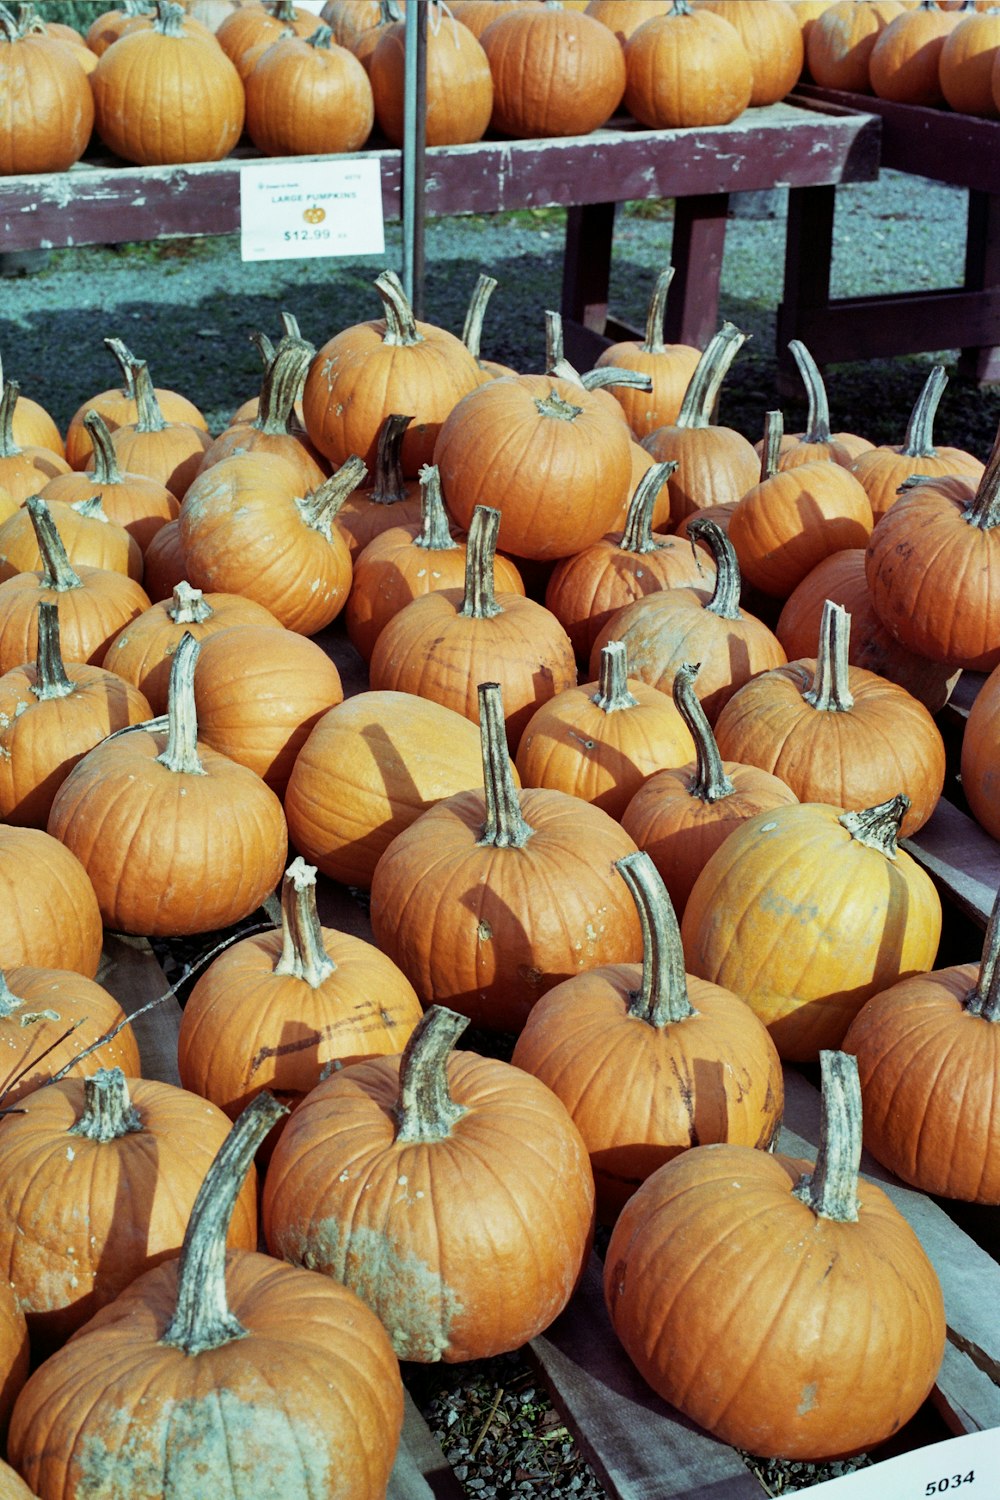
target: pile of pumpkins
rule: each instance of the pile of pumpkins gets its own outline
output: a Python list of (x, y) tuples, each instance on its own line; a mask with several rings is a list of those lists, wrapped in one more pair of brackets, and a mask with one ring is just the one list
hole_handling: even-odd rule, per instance
[[(941, 1287), (917, 1239), (881, 1193), (856, 1177), (861, 1141), (906, 1181), (945, 1197), (1000, 1202), (996, 1104), (1000, 923), (992, 921), (981, 962), (934, 973), (942, 913), (934, 885), (897, 840), (927, 821), (943, 788), (944, 752), (934, 717), (959, 669), (989, 673), (969, 722), (962, 772), (969, 803), (996, 834), (1000, 648), (995, 590), (1000, 446), (983, 460), (932, 440), (944, 370), (933, 368), (896, 447), (832, 431), (822, 378), (803, 346), (794, 348), (810, 394), (807, 432), (789, 436), (774, 410), (759, 443), (711, 419), (722, 382), (745, 337), (726, 323), (703, 352), (662, 343), (666, 271), (653, 288), (646, 337), (581, 375), (565, 360), (553, 315), (542, 374), (506, 372), (479, 356), (489, 277), (480, 278), (463, 339), (414, 317), (396, 276), (377, 278), (383, 314), (312, 347), (289, 314), (277, 342), (261, 331), (262, 388), (214, 438), (184, 394), (155, 388), (147, 363), (110, 338), (123, 382), (85, 402), (64, 433), (7, 378), (0, 404), (0, 1031), (8, 1059), (0, 1108), (0, 1320), (7, 1455), (37, 1497), (125, 1494), (294, 1493), (324, 1500), (384, 1495), (403, 1413), (398, 1361), (481, 1359), (523, 1345), (566, 1307), (589, 1256), (595, 1219), (612, 1227), (604, 1286), (614, 1331), (655, 1390), (723, 1440), (764, 1455), (817, 1459), (877, 1445), (927, 1397), (945, 1347)], [(215, 931), (252, 913), (280, 886), (282, 927), (245, 936), (210, 961), (182, 1013), (178, 1088), (143, 1080), (129, 1022), (95, 980), (105, 930), (163, 936)], [(816, 1163), (776, 1156), (785, 1060), (821, 1064), (826, 1115)], [(316, 873), (369, 893), (373, 943), (320, 925)], [(367, 662), (368, 687), (349, 696), (318, 635), (333, 626)], [(517, 1037), (511, 1064), (453, 1048), (468, 1022)]]

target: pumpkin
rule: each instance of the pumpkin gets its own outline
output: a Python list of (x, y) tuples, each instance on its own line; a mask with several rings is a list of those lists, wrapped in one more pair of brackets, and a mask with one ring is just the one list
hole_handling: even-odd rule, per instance
[(871, 91), (880, 98), (916, 105), (934, 106), (945, 102), (939, 74), (939, 66), (945, 42), (958, 20), (957, 15), (941, 10), (935, 0), (921, 0), (920, 4), (893, 18), (878, 35), (870, 55), (868, 65)]
[[(470, 143), (480, 140), (490, 123), (494, 100), (494, 88), (490, 62), (478, 38), (440, 4), (430, 4), (427, 11), (425, 96), (426, 100), (425, 145), (440, 146)], [(404, 134), (406, 23), (401, 21), (382, 27), (368, 61), (376, 120), (383, 135), (393, 146), (402, 147)]]
[[(38, 403), (21, 394), (14, 408), (12, 422), (14, 441), (21, 446), (33, 445), (46, 449), (60, 457), (65, 457), (65, 445), (56, 422), (47, 410)], [(5, 384), (2, 360), (0, 360), (0, 391)]]
[(127, 530), (144, 554), (159, 529), (179, 514), (178, 500), (164, 484), (140, 474), (123, 472), (115, 453), (109, 428), (97, 409), (89, 409), (83, 420), (83, 431), (91, 445), (93, 468), (51, 478), (41, 492), (44, 500), (76, 505), (99, 497), (104, 514)]
[(585, 13), (599, 21), (613, 31), (623, 45), (637, 28), (655, 15), (664, 14), (669, 10), (671, 0), (589, 0)]
[(650, 374), (653, 388), (648, 393), (624, 386), (614, 388), (613, 394), (622, 407), (633, 433), (640, 439), (664, 425), (676, 422), (685, 392), (700, 358), (700, 350), (685, 344), (664, 343), (663, 330), (668, 290), (675, 270), (671, 265), (657, 277), (648, 308), (644, 339), (614, 342), (599, 355), (595, 367), (620, 366)]
[[(453, 0), (449, 7), (457, 19), (479, 38), (487, 27), (503, 13), (537, 3), (537, 0)], [(333, 0), (334, 4), (344, 5), (346, 0)], [(346, 2), (350, 9), (350, 0)]]
[[(406, 0), (327, 0), (321, 11), (321, 20), (329, 24), (337, 43), (352, 52), (367, 70), (373, 52), (384, 29), (400, 20), (404, 13)], [(495, 0), (489, 0), (491, 9)]]
[(991, 119), (1000, 118), (1000, 106), (993, 98), (991, 78), (996, 56), (1000, 48), (1000, 20), (988, 10), (961, 14), (944, 42), (939, 59), (939, 82), (944, 99), (952, 110)]
[(127, 31), (102, 55), (90, 79), (93, 92), (96, 129), (105, 145), (126, 161), (145, 166), (222, 160), (238, 142), (243, 128), (245, 107), (244, 89), (237, 70), (208, 31), (193, 32), (180, 7), (168, 0), (156, 0), (156, 16), (150, 25)]
[(372, 689), (413, 692), (458, 710), (471, 720), (479, 719), (477, 684), (489, 670), (501, 679), (504, 692), (508, 741), (513, 754), (527, 722), (541, 703), (576, 683), (576, 667), (572, 644), (556, 618), (541, 605), (519, 593), (496, 594), (493, 561), (502, 517), (497, 510), (478, 506), (468, 536), (464, 587), (431, 592), (413, 600), (384, 625), (372, 652), (369, 674)]
[(550, 137), (584, 135), (604, 124), (621, 103), (627, 80), (621, 46), (610, 30), (588, 16), (557, 7), (535, 5), (504, 11), (482, 32), (481, 41), (493, 79), (492, 127), (505, 135), (516, 137)]
[(749, 103), (751, 107), (767, 106), (783, 99), (798, 84), (804, 61), (804, 43), (800, 23), (791, 6), (781, 0), (704, 0), (700, 8), (710, 11), (726, 20), (735, 28), (750, 58), (753, 78), (753, 87)]
[(136, 361), (132, 372), (138, 415), (134, 422), (122, 423), (112, 433), (111, 441), (118, 464), (123, 470), (140, 474), (163, 486), (180, 500), (198, 473), (202, 459), (212, 440), (203, 428), (184, 421), (167, 421), (157, 398), (145, 361)]
[[(109, 431), (114, 431), (118, 426), (136, 421), (138, 410), (134, 387), (134, 372), (139, 362), (131, 351), (119, 338), (104, 338), (105, 346), (118, 362), (123, 382), (122, 386), (101, 391), (80, 406), (71, 418), (66, 435), (66, 457), (74, 469), (86, 469), (93, 447), (92, 435), (87, 426), (86, 417), (90, 409), (98, 412)], [(166, 388), (154, 387), (154, 393), (164, 415), (169, 421), (182, 421), (207, 430), (207, 421), (197, 406), (179, 393)]]
[(246, 79), (246, 133), (263, 154), (274, 156), (328, 154), (357, 151), (366, 144), (374, 122), (374, 105), (371, 85), (365, 67), (347, 48), (331, 44), (331, 28), (319, 26), (306, 37), (284, 36), (265, 49)]
[[(106, 514), (99, 494), (67, 504), (42, 494), (49, 508), (50, 515), (71, 562), (124, 574), (140, 583), (143, 577), (143, 555), (135, 538)], [(0, 582), (18, 573), (38, 570), (43, 564), (29, 512), (21, 507), (0, 528)]]
[[(27, 1325), (10, 1285), (1, 1285), (0, 1290), (0, 1442), (5, 1442), (9, 1417), (14, 1400), (27, 1378), (30, 1366), (30, 1346)], [(31, 1492), (21, 1482), (15, 1472), (4, 1463), (0, 1463), (0, 1497), (4, 1500), (32, 1500)]]
[(314, 32), (318, 24), (315, 14), (295, 5), (292, 0), (271, 0), (265, 5), (242, 6), (215, 29), (216, 40), (236, 70), (244, 86), (264, 52), (277, 40), (288, 35), (305, 38)]
[(21, 445), (14, 438), (13, 421), (20, 394), (20, 385), (15, 381), (8, 380), (3, 384), (0, 396), (0, 483), (11, 499), (20, 504), (29, 496), (36, 493), (53, 477), (67, 472), (69, 467), (65, 460), (56, 453), (35, 444)]
[(619, 859), (616, 866), (635, 900), (643, 929), (643, 964), (597, 968), (576, 976), (549, 991), (533, 1008), (515, 1046), (511, 1062), (545, 1083), (560, 1098), (585, 1140), (594, 1172), (599, 1222), (613, 1223), (629, 1197), (653, 1171), (688, 1148), (722, 1140), (767, 1150), (780, 1129), (784, 1090), (780, 1061), (766, 1030), (738, 996), (685, 974), (679, 929), (667, 893), (648, 855), (639, 853)]
[(458, 794), (434, 805), (394, 839), (379, 861), (372, 880), (371, 919), (375, 939), (406, 974), (425, 1003), (447, 1004), (488, 1029), (517, 1032), (538, 996), (576, 971), (608, 962), (634, 962), (642, 955), (637, 913), (612, 865), (635, 846), (608, 814), (564, 793), (545, 789), (517, 790), (509, 768), (502, 725), (503, 705), (498, 685), (483, 683), (479, 688), (485, 790)]
[(121, 3), (96, 16), (90, 24), (85, 35), (86, 46), (99, 57), (118, 39), (127, 23), (149, 8), (145, 0), (121, 0)]
[(14, 1469), (7, 1464), (0, 1461), (0, 1500), (36, 1500), (32, 1493), (24, 1483)]
[(449, 1050), (467, 1021), (435, 1005), (415, 1029), (402, 1055), (353, 1064), (316, 1087), (290, 1118), (268, 1167), (262, 1208), (270, 1252), (341, 1282), (357, 1292), (390, 1331), (398, 1357), (419, 1362), (476, 1360), (517, 1348), (549, 1325), (565, 1306), (584, 1268), (593, 1233), (594, 1185), (585, 1145), (560, 1101), (540, 1082), (505, 1062)]
[(862, 1125), (857, 1070), (852, 1058), (823, 1052), (823, 1115), (819, 1150), (815, 1164), (729, 1144), (695, 1147), (655, 1172), (629, 1201), (613, 1232), (605, 1264), (605, 1297), (613, 1327), (635, 1367), (660, 1396), (719, 1438), (754, 1454), (815, 1461), (872, 1447), (895, 1432), (917, 1411), (933, 1385), (945, 1348), (945, 1316), (940, 1283), (913, 1230), (879, 1187), (858, 1179)]
[(0, 823), (0, 898), (5, 917), (0, 937), (0, 970), (16, 966), (61, 967), (93, 979), (100, 963), (104, 930), (94, 889), (79, 860), (49, 833)]
[(672, 693), (674, 702), (694, 741), (695, 761), (655, 771), (637, 789), (619, 817), (623, 828), (652, 860), (677, 914), (682, 915), (693, 885), (709, 857), (737, 827), (760, 812), (797, 801), (796, 793), (775, 775), (752, 764), (722, 759), (715, 736), (693, 688), (700, 668), (694, 663), (682, 663), (673, 678)]
[(167, 733), (132, 731), (106, 741), (82, 759), (62, 784), (53, 802), (48, 828), (84, 864), (94, 886), (105, 923), (116, 931), (171, 936), (213, 931), (252, 914), (280, 880), (287, 853), (287, 830), (278, 797), (250, 770), (197, 743), (193, 678), (200, 643), (185, 635), (173, 655)]
[(0, 1079), (0, 1105), (5, 1110), (59, 1078), (86, 1078), (102, 1068), (119, 1068), (136, 1078), (140, 1073), (139, 1047), (125, 1013), (112, 995), (99, 984), (77, 972), (40, 965), (18, 965), (0, 972), (0, 1033), (5, 1061)]
[[(831, 433), (828, 396), (821, 372), (809, 351), (801, 341), (792, 339), (788, 344), (806, 389), (808, 404), (806, 430), (798, 435), (782, 434), (779, 453), (779, 467), (784, 468), (824, 458), (849, 467), (859, 455), (875, 446), (866, 439), (847, 432)], [(764, 439), (755, 447), (763, 457)]]
[(27, 663), (0, 676), (0, 816), (8, 823), (45, 828), (55, 791), (78, 760), (109, 734), (151, 717), (150, 705), (139, 690), (103, 668), (79, 664), (64, 665), (60, 650), (57, 604), (43, 600), (38, 607), (38, 644), (35, 665)]
[(407, 428), (413, 420), (412, 416), (395, 413), (386, 417), (379, 430), (374, 473), (370, 476), (371, 486), (359, 485), (336, 511), (336, 527), (348, 544), (353, 565), (366, 545), (384, 530), (418, 520), (421, 514), (420, 486), (404, 478), (401, 459), (402, 445)]
[(69, 48), (47, 34), (31, 7), (24, 7), (16, 18), (4, 5), (0, 10), (0, 95), (5, 101), (0, 138), (0, 176), (65, 171), (81, 157), (89, 141), (94, 121), (94, 103), (86, 74)]
[[(267, 1492), (295, 1494), (305, 1500), (380, 1500), (385, 1494), (402, 1422), (402, 1386), (388, 1336), (357, 1298), (340, 1287), (254, 1252), (224, 1247), (231, 1212), (260, 1140), (283, 1111), (276, 1101), (262, 1094), (229, 1133), (196, 1198), (180, 1255), (140, 1276), (38, 1370), (22, 1391), (11, 1426), (9, 1454), (30, 1485), (40, 1496), (81, 1497), (96, 1483), (129, 1494)], [(309, 1391), (306, 1415), (299, 1397)]]
[(981, 687), (968, 714), (962, 737), (960, 766), (962, 791), (977, 822), (994, 838), (1000, 839), (1000, 798), (996, 772), (997, 746), (1000, 741), (1000, 668), (994, 668)]
[(878, 37), (890, 21), (904, 13), (904, 7), (896, 0), (836, 0), (815, 19), (806, 41), (806, 57), (809, 73), (815, 83), (824, 88), (870, 93), (869, 61)]
[(159, 528), (148, 545), (143, 560), (143, 584), (146, 594), (154, 604), (169, 601), (175, 588), (186, 579), (187, 568), (180, 542), (180, 526), (177, 518)]
[(626, 85), (624, 95), (625, 108), (643, 125), (652, 129), (671, 129), (705, 125), (724, 125), (737, 118), (749, 106), (754, 88), (753, 63), (735, 27), (703, 6), (694, 7), (689, 0), (675, 0), (664, 15), (654, 15), (634, 32), (625, 44)]
[(840, 1044), (853, 1017), (870, 996), (909, 974), (926, 971), (934, 961), (941, 929), (941, 902), (930, 878), (895, 841), (908, 802), (900, 795), (858, 813), (819, 803), (797, 804), (758, 814), (733, 833), (709, 859), (692, 888), (681, 925), (688, 970), (740, 993), (767, 1025), (783, 1059), (813, 1062), (824, 1047)]

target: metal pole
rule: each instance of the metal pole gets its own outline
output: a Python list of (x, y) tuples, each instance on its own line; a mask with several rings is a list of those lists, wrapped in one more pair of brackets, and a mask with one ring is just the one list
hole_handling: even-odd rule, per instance
[(412, 0), (405, 12), (404, 134), (402, 158), (403, 285), (416, 316), (422, 318), (425, 268), (424, 239), (425, 126), (426, 122), (426, 42), (427, 4)]

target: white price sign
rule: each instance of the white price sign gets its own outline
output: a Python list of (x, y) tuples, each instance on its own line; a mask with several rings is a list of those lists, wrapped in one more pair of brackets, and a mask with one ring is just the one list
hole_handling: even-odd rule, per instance
[(837, 1500), (925, 1500), (929, 1497), (945, 1497), (949, 1500), (994, 1500), (1000, 1490), (1000, 1428), (994, 1428), (935, 1443), (811, 1487), (805, 1493), (810, 1498)]
[(243, 261), (384, 253), (385, 244), (379, 160), (371, 157), (300, 161), (285, 159), (278, 163), (251, 163), (240, 169), (241, 254)]
[(295, 0), (296, 9), (307, 11), (319, 16), (327, 0)]

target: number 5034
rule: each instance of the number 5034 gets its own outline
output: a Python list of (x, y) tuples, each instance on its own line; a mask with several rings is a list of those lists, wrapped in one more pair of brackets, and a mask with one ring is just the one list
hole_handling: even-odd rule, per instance
[(956, 1489), (963, 1485), (974, 1483), (975, 1478), (974, 1471), (970, 1471), (964, 1475), (955, 1475), (928, 1482), (925, 1489), (925, 1496), (932, 1496)]

